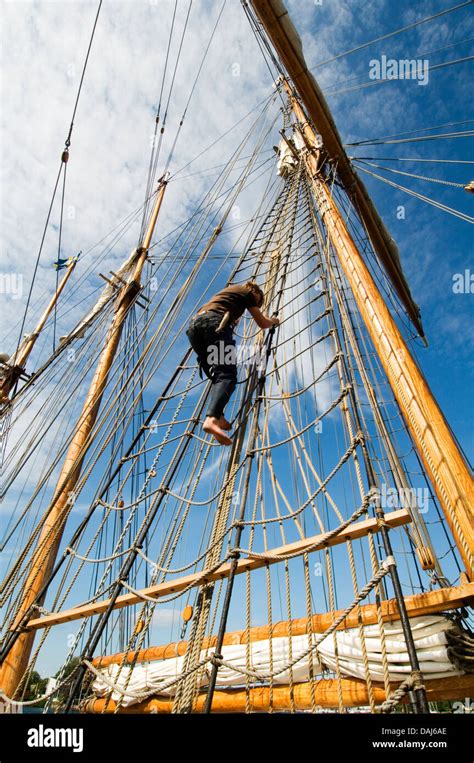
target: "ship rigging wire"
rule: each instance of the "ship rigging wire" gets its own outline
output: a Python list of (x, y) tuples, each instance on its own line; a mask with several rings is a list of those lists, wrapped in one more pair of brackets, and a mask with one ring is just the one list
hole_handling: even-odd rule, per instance
[(317, 63), (311, 67), (312, 71), (322, 66), (346, 56), (359, 51), (371, 45), (399, 34), (412, 29), (420, 25), (437, 19), (443, 16), (471, 5), (471, 0), (467, 1), (443, 10), (429, 16), (423, 18), (403, 27), (385, 34), (345, 51)]
[(37, 272), (50, 219), (55, 199), (61, 173), (66, 171), (67, 158), (65, 158), (69, 151), (74, 123), (84, 79), (99, 17), (103, 0), (99, 0), (99, 2), (90, 37), (76, 97), (74, 105), (70, 124), (67, 136), (65, 142), (65, 150), (62, 156), (58, 173), (56, 179), (42, 235), (38, 252), (33, 270), (32, 278), (27, 298), (15, 354), (18, 352), (22, 338), (27, 315)]

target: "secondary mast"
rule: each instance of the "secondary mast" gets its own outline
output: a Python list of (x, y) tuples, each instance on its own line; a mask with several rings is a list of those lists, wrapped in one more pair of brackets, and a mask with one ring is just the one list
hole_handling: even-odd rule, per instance
[[(56, 558), (65, 524), (73, 505), (71, 499), (80, 476), (82, 464), (90, 444), (89, 439), (99, 411), (102, 397), (118, 347), (125, 319), (134, 300), (141, 289), (140, 280), (167, 184), (167, 179), (161, 177), (153, 210), (142, 244), (136, 251), (136, 260), (132, 276), (129, 282), (117, 291), (114, 317), (110, 326), (104, 346), (61, 470), (48, 514), (41, 531), (31, 563), (31, 568), (24, 587), (24, 593), (12, 629), (20, 627), (48, 577)], [(27, 667), (35, 635), (32, 630), (21, 634), (12, 647), (0, 670), (0, 691), (13, 698)]]
[(72, 259), (64, 275), (48, 305), (44, 311), (32, 333), (26, 335), (13, 355), (6, 361), (2, 363), (0, 382), (0, 409), (9, 404), (9, 396), (16, 383), (22, 377), (28, 359), (40, 334), (57, 303), (62, 292), (71, 276), (78, 260)]

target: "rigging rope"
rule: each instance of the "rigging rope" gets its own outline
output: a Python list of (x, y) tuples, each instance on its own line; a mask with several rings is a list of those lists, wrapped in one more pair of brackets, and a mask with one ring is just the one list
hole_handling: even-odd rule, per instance
[(165, 118), (160, 131), (159, 145), (156, 145), (156, 141), (161, 111), (162, 98), (167, 70), (170, 50), (173, 34), (178, 0), (175, 1), (172, 18), (171, 27), (165, 58), (164, 69), (161, 82), (161, 86), (158, 105), (155, 120), (154, 134), (152, 141), (152, 148), (150, 156), (145, 195), (144, 209), (140, 234), (139, 239), (141, 241), (145, 233), (146, 223), (149, 207), (149, 202), (156, 172), (165, 126), (167, 112), (167, 108)]
[[(474, 41), (474, 38), (465, 38), (450, 44), (437, 49), (426, 52), (421, 53), (415, 53), (414, 56), (418, 59), (426, 58), (444, 50), (449, 49), (458, 45)], [(328, 95), (327, 90), (336, 87), (340, 86), (347, 83), (356, 81), (366, 77), (366, 71), (363, 74), (333, 83), (325, 87), (323, 90), (324, 93)]]
[[(330, 97), (348, 93), (389, 82), (401, 82), (411, 78), (409, 72), (407, 77), (401, 76), (394, 78), (386, 78), (378, 79), (358, 85), (340, 90), (339, 90), (326, 94)], [(428, 65), (425, 70), (429, 73), (450, 66), (474, 60), (474, 56), (466, 56), (461, 58), (433, 65)], [(469, 4), (473, 0), (468, 0)]]
[(393, 169), (394, 168), (384, 167), (362, 159), (357, 159), (357, 161), (380, 170), (384, 170), (395, 174), (402, 175), (425, 181), (441, 184), (461, 189), (464, 189), (465, 183), (458, 183), (437, 178), (433, 178), (428, 176), (423, 176), (416, 174)]
[(466, 214), (447, 206), (413, 190), (398, 184), (360, 165), (359, 169), (364, 172), (399, 190), (405, 191), (404, 192), (430, 204), (441, 210), (453, 215), (469, 223), (474, 223), (474, 217)]
[[(65, 163), (63, 177), (63, 181), (60, 208), (60, 219), (58, 235), (57, 265), (56, 278), (56, 293), (59, 285), (59, 277), (62, 237), (65, 194), (67, 170), (67, 163)], [(57, 310), (57, 300), (54, 307), (53, 328), (53, 355), (56, 348), (56, 332)]]
[(19, 349), (22, 337), (35, 280), (43, 248), (45, 238), (54, 202), (59, 181), (62, 171), (66, 166), (68, 152), (71, 142), (71, 137), (76, 113), (91, 49), (102, 4), (102, 0), (99, 0), (99, 3), (90, 37), (87, 51), (74, 106), (70, 125), (65, 142), (65, 150), (62, 155), (60, 165), (48, 211), (39, 249), (34, 266), (32, 279), (29, 290), (18, 339), (15, 356)]
[(364, 43), (319, 62), (309, 69), (313, 71), (318, 68), (341, 58), (345, 56), (361, 50), (371, 45), (394, 36), (423, 24), (441, 17), (445, 15), (468, 6), (471, 4), (472, 0), (467, 0), (467, 1), (436, 13), (432, 15), (418, 20), (410, 24)]
[[(363, 141), (363, 145), (376, 145), (397, 144), (415, 142), (420, 142), (430, 140), (437, 140), (449, 138), (472, 137), (474, 134), (474, 130), (466, 130), (468, 131), (463, 131), (448, 133), (444, 133), (436, 135), (422, 136), (392, 140), (372, 140)], [(347, 143), (346, 146), (355, 146), (360, 145), (360, 143)]]
[[(91, 509), (75, 531), (63, 577), (55, 592), (59, 612), (80, 583), (85, 561), (104, 566), (92, 585), (96, 597), (105, 586), (115, 596), (123, 587), (135, 592), (142, 603), (139, 618), (145, 624), (138, 636), (132, 624), (132, 611), (125, 622), (121, 613), (101, 617), (100, 627), (82, 622), (65, 664), (80, 649), (83, 667), (88, 670), (91, 654), (101, 645), (109, 650), (126, 629), (129, 653), (147, 636), (157, 600), (140, 591), (140, 583), (152, 565), (152, 583), (203, 563), (202, 580), (225, 561), (232, 563), (245, 545), (249, 556), (271, 559), (266, 532), (283, 534), (289, 530), (307, 538), (317, 521), (325, 538), (336, 535), (331, 510), (341, 524), (354, 520), (353, 507), (363, 514), (368, 505), (345, 495), (345, 484), (354, 478), (353, 496), (359, 491), (365, 501), (367, 476), (361, 470), (367, 452), (367, 426), (360, 414), (355, 378), (344, 367), (344, 357), (350, 363), (349, 349), (343, 344), (332, 346), (339, 326), (327, 280), (329, 251), (318, 239), (318, 226), (306, 184), (297, 173), (279, 188), (277, 198), (265, 215), (252, 216), (249, 237), (230, 279), (235, 284), (249, 277), (265, 279), (266, 289), (284, 312), (274, 348), (268, 342), (264, 376), (270, 389), (258, 390), (257, 351), (259, 335), (244, 318), (239, 332), (247, 346), (254, 342), (250, 374), (256, 378), (240, 385), (233, 408), (239, 408), (235, 439), (244, 449), (243, 459), (235, 450), (220, 495), (210, 487), (211, 500), (202, 501), (195, 491), (208, 485), (216, 465), (216, 485), (220, 485), (225, 458), (218, 448), (218, 459), (207, 463), (208, 455), (216, 451), (209, 441), (193, 435), (205, 404), (208, 384), (194, 384), (195, 365), (189, 363), (189, 353), (174, 370), (172, 380), (156, 399), (155, 421), (145, 420), (124, 457), (125, 433), (130, 433), (139, 398), (167, 357), (172, 359), (190, 288), (204, 272), (207, 287), (214, 287), (203, 267), (216, 237), (198, 260), (176, 296), (171, 295), (158, 328), (151, 328), (151, 315), (142, 317), (119, 356), (120, 370), (110, 380), (107, 397), (91, 439), (91, 450), (78, 485), (79, 494), (108, 463), (107, 472), (95, 483)], [(321, 478), (312, 464), (312, 432), (314, 425), (325, 417), (325, 431), (335, 425), (336, 418), (344, 423), (342, 448), (339, 441), (335, 452), (344, 454), (332, 471), (321, 467)], [(220, 587), (212, 602), (208, 586), (200, 592), (199, 612), (191, 627), (195, 649), (220, 612)], [(209, 208), (203, 206), (181, 248), (171, 248), (175, 280), (183, 270), (182, 249), (190, 254), (208, 231)], [(189, 680), (206, 665), (192, 651), (178, 685), (186, 684), (175, 706), (188, 707), (194, 695), (196, 682)], [(344, 594), (332, 563), (332, 550), (320, 552), (325, 561), (330, 610)], [(375, 578), (383, 552), (370, 533), (367, 541), (373, 573), (371, 582), (377, 591), (379, 616), (383, 576)], [(354, 592), (358, 591), (356, 572), (368, 581), (370, 574), (348, 541), (347, 548)], [(278, 481), (277, 446), (283, 446), (280, 458), (292, 457), (294, 484)], [(313, 298), (310, 287), (312, 260), (324, 266), (326, 286)], [(282, 557), (287, 612), (295, 605), (288, 555)], [(184, 536), (195, 522), (205, 553), (187, 553)], [(310, 394), (304, 376), (308, 359), (314, 384), (327, 377), (328, 389), (319, 386)], [(286, 505), (286, 514), (265, 494), (268, 484), (264, 463), (273, 489)], [(224, 203), (230, 209), (250, 173), (245, 172), (241, 183), (230, 190)], [(246, 520), (237, 512), (254, 493), (253, 509)], [(160, 604), (186, 597), (193, 585), (161, 600)], [(160, 463), (167, 469), (158, 489), (152, 483)], [(289, 436), (282, 439), (277, 418), (283, 412)], [(230, 530), (250, 533), (246, 543), (230, 538)], [(319, 341), (324, 361), (316, 369), (314, 348)], [(301, 656), (289, 655), (290, 686), (295, 681), (291, 671)], [(96, 507), (103, 503), (103, 516), (89, 524)], [(163, 288), (169, 292), (172, 270), (163, 275)], [(345, 399), (335, 408), (334, 383)], [(165, 438), (152, 439), (158, 426), (166, 426)], [(382, 649), (385, 685), (389, 684), (387, 663)], [(262, 147), (268, 134), (262, 126), (258, 144)], [(247, 614), (250, 610), (250, 575), (247, 579)], [(311, 585), (306, 586), (306, 604), (311, 608)], [(252, 436), (246, 436), (245, 421), (252, 420)], [(156, 451), (151, 464), (145, 460), (145, 451)], [(325, 310), (316, 315), (316, 304), (323, 298)], [(211, 663), (213, 671), (221, 665), (218, 654)], [(340, 686), (341, 666), (336, 659), (336, 676)], [(365, 650), (364, 662), (369, 693), (368, 662)], [(349, 301), (342, 282), (335, 287)], [(272, 443), (269, 420), (278, 436)], [(23, 570), (18, 567), (17, 586), (21, 583)], [(130, 516), (116, 521), (128, 507)], [(207, 504), (209, 508), (206, 518), (200, 508)], [(349, 506), (351, 520), (342, 519)], [(79, 673), (70, 697), (75, 697)], [(163, 296), (154, 296), (155, 308)], [(330, 498), (333, 487), (338, 503)], [(271, 668), (270, 677), (279, 674)], [(124, 565), (115, 563), (125, 557)]]
[(413, 157), (410, 158), (394, 157), (351, 156), (348, 158), (354, 161), (370, 160), (385, 161), (394, 161), (418, 163), (442, 163), (468, 165), (474, 164), (474, 160), (437, 159)]
[(420, 132), (425, 132), (436, 129), (442, 129), (449, 127), (458, 126), (462, 124), (469, 124), (474, 122), (474, 119), (467, 119), (469, 120), (464, 120), (437, 125), (430, 127), (420, 128), (400, 133), (388, 134), (375, 138), (367, 139), (345, 144), (346, 145), (356, 146), (370, 144), (376, 141), (383, 140), (389, 138), (405, 137), (405, 136)]
[(178, 128), (165, 165), (165, 171), (167, 171), (170, 165), (173, 154), (175, 150), (179, 135), (198, 81), (204, 64), (214, 37), (227, 1), (228, 0), (223, 0), (223, 2), (206, 47), (192, 85)]

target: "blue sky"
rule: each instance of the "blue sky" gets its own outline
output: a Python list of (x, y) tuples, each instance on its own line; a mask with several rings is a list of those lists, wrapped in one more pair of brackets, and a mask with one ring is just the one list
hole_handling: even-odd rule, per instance
[[(74, 214), (64, 225), (63, 254), (87, 251), (143, 200), (154, 116), (173, 2), (112, 2), (104, 2), (73, 132), (66, 201)], [(59, 159), (67, 131), (96, 6), (93, 2), (8, 2), (3, 5), (1, 243), (1, 272), (19, 271), (29, 283)], [(472, 385), (473, 371), (472, 293), (454, 294), (452, 275), (474, 267), (471, 225), (362, 174), (382, 217), (400, 247), (403, 265), (414, 296), (420, 306), (429, 348), (411, 345), (442, 408), (465, 450), (473, 457)], [(434, 71), (425, 87), (413, 81), (395, 81), (331, 97), (332, 83), (344, 83), (335, 90), (367, 81), (370, 61), (383, 55), (393, 59), (422, 56), (433, 65), (472, 54), (473, 43), (452, 44), (474, 37), (474, 19), (469, 7), (313, 70), (327, 96), (343, 140), (348, 143), (472, 118), (472, 62)], [(228, 1), (177, 145), (171, 170), (176, 172), (269, 95), (272, 79), (237, 0)], [(380, 0), (323, 0), (321, 4), (292, 0), (288, 6), (301, 37), (310, 68), (331, 56), (452, 5), (444, 0), (412, 3)], [(206, 173), (209, 167), (226, 162), (245, 132), (242, 125), (217, 143), (169, 186), (156, 238), (160, 238), (191, 214), (211, 183)], [(167, 155), (203, 50), (222, 3), (200, 0), (194, 3), (170, 109), (169, 126), (162, 156)], [(473, 159), (472, 137), (453, 140), (347, 149), (357, 156)], [(136, 243), (137, 225), (94, 267), (101, 248), (85, 255), (76, 272), (85, 295), (102, 284), (95, 271), (114, 270)], [(50, 264), (56, 258), (58, 210), (56, 206), (38, 272), (29, 326), (54, 288), (55, 274)], [(474, 197), (459, 189), (390, 175), (386, 176), (471, 215)], [(460, 183), (474, 179), (471, 167), (452, 164), (394, 164), (395, 168)], [(11, 302), (8, 295), (2, 295), (2, 351), (14, 349), (23, 299)], [(268, 178), (267, 174), (239, 197), (239, 219), (251, 217)], [(80, 317), (82, 306), (65, 315), (60, 324), (61, 334)], [(60, 310), (60, 318), (78, 294), (73, 283)], [(219, 252), (235, 241), (236, 233), (228, 231)], [(188, 4), (179, 3), (179, 23), (183, 23)], [(405, 220), (396, 219), (398, 206), (405, 205)], [(205, 285), (201, 280), (192, 298), (198, 300)], [(47, 345), (34, 356), (35, 362), (49, 353)], [(267, 145), (277, 141), (279, 124)]]
[[(404, 268), (415, 299), (420, 306), (429, 348), (415, 351), (430, 384), (449, 421), (471, 459), (473, 455), (473, 332), (469, 330), (474, 315), (472, 293), (456, 294), (452, 291), (453, 275), (473, 267), (473, 242), (471, 225), (434, 208), (361, 173), (386, 225), (399, 246)], [(471, 62), (434, 71), (427, 86), (421, 86), (413, 81), (395, 81), (349, 93), (327, 97), (343, 140), (348, 143), (472, 118), (473, 66)], [(358, 2), (336, 3), (323, 1), (322, 5), (309, 9), (310, 3), (293, 3), (294, 20), (301, 33), (303, 20), (312, 26), (301, 35), (310, 65), (454, 5), (449, 2)], [(467, 7), (314, 70), (320, 84), (328, 93), (368, 81), (369, 61), (385, 56), (393, 59), (421, 57), (432, 65), (472, 55), (473, 40), (430, 55), (426, 53), (473, 37), (474, 23), (472, 8)], [(472, 159), (474, 155), (472, 137), (409, 144), (348, 148), (348, 152), (354, 156), (460, 159)], [(464, 191), (373, 170), (377, 173), (471, 215), (473, 211), (473, 197)], [(464, 183), (471, 178), (473, 171), (468, 165), (385, 163), (373, 159), (375, 163), (426, 176)], [(334, 89), (327, 86), (360, 75), (364, 77)], [(432, 131), (436, 133), (468, 129), (473, 125), (468, 125)], [(396, 219), (398, 205), (405, 205), (405, 220)], [(306, 8), (307, 16), (298, 17), (298, 8)]]

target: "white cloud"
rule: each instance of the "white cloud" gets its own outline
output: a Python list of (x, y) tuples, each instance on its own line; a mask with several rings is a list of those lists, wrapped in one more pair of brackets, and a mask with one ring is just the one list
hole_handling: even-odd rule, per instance
[[(87, 249), (143, 202), (156, 104), (160, 89), (173, 3), (113, 2), (103, 4), (75, 121), (68, 167), (66, 203), (75, 207), (75, 219), (64, 221), (63, 251), (68, 254)], [(3, 23), (4, 47), (2, 89), (3, 114), (2, 137), (2, 215), (1, 261), (3, 269), (21, 269), (28, 287), (67, 130), (97, 4), (88, 2), (40, 3), (12, 3), (4, 6)], [(269, 76), (263, 76), (265, 64), (256, 54), (256, 46), (240, 7), (228, 3), (205, 63), (178, 140), (171, 171), (178, 169), (220, 136), (268, 94)], [(193, 5), (174, 84), (161, 156), (161, 169), (169, 152), (200, 61), (221, 4), (198, 2)], [(156, 237), (183, 222), (186, 206), (194, 207), (211, 181), (196, 176), (170, 186)], [(56, 275), (51, 265), (57, 254), (57, 233), (53, 229), (47, 234), (32, 301), (41, 295), (44, 302), (54, 287)], [(192, 166), (195, 172), (226, 160), (249, 126), (249, 120)], [(136, 225), (102, 267), (114, 267), (136, 243), (138, 230)], [(164, 94), (166, 100), (186, 8), (180, 3)], [(1, 330), (6, 331), (25, 304), (26, 292), (16, 311), (7, 310)], [(86, 257), (76, 270), (76, 281), (89, 263)], [(56, 203), (51, 220), (57, 225), (60, 209)], [(240, 76), (233, 76), (232, 65), (240, 65)]]
[(180, 612), (176, 610), (171, 608), (167, 608), (158, 604), (155, 609), (152, 620), (152, 625), (158, 628), (169, 627), (177, 624), (179, 620), (180, 616)]

